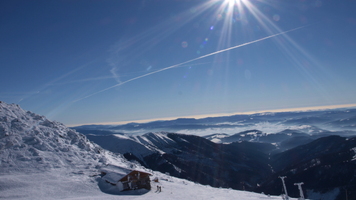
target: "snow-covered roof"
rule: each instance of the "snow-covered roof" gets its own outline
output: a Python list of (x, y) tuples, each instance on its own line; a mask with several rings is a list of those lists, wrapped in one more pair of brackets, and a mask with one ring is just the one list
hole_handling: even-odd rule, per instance
[(125, 173), (124, 175), (113, 172), (110, 172), (108, 173), (102, 177), (105, 180), (111, 183), (112, 183), (116, 184), (119, 180), (125, 176), (127, 175)]
[(133, 170), (131, 169), (130, 169), (114, 165), (109, 165), (102, 167), (100, 170), (100, 172), (103, 172), (107, 174), (113, 172), (118, 174), (122, 174), (123, 176), (131, 172)]
[(108, 165), (106, 166), (101, 168), (100, 171), (101, 172), (105, 173), (105, 174), (102, 178), (107, 181), (111, 183), (116, 183), (121, 179), (131, 172), (134, 171), (136, 171), (144, 173), (151, 174), (151, 173), (145, 171), (140, 169), (141, 170), (133, 169), (129, 169), (113, 165)]

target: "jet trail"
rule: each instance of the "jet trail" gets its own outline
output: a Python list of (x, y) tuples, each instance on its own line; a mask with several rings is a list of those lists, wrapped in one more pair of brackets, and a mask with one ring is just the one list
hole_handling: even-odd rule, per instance
[(117, 84), (102, 90), (86, 96), (82, 98), (78, 99), (73, 102), (75, 102), (88, 98), (95, 95), (111, 89), (122, 85), (135, 80), (154, 74), (170, 69), (198, 60), (211, 56), (221, 53), (238, 48), (252, 44), (271, 38), (288, 33), (305, 27), (307, 26), (302, 26), (297, 28), (296, 28), (286, 31), (272, 35), (262, 38), (249, 42), (245, 43), (235, 46), (224, 49), (208, 54), (189, 60), (178, 64), (174, 65), (158, 70), (152, 72), (133, 78), (126, 81), (121, 82)]

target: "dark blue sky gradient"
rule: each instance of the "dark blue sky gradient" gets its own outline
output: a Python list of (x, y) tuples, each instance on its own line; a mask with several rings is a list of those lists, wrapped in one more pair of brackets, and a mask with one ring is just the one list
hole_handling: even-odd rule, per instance
[[(0, 2), (0, 100), (10, 103), (18, 103), (24, 108), (41, 114), (69, 125), (88, 123), (102, 123), (212, 114), (348, 104), (356, 103), (355, 87), (356, 83), (356, 0), (339, 1), (329, 0), (243, 0), (236, 4), (232, 13), (224, 0), (70, 0), (42, 1), (13, 0)], [(235, 49), (190, 62), (183, 65), (146, 76), (142, 76), (213, 52), (300, 27), (300, 29)], [(119, 86), (113, 86), (132, 79), (136, 79)]]

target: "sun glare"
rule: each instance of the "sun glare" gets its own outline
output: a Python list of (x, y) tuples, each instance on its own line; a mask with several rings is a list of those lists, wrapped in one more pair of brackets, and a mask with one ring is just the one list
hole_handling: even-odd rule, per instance
[(245, 3), (243, 2), (247, 0), (224, 0), (224, 3), (228, 4), (230, 6), (241, 5), (241, 3)]
[(224, 0), (230, 4), (233, 4), (238, 2), (239, 1), (241, 0)]

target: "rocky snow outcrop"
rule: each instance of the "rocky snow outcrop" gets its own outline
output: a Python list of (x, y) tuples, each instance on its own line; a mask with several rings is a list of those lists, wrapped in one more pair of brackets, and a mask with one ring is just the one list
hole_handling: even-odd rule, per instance
[(101, 165), (106, 162), (107, 158), (99, 146), (91, 142), (83, 135), (73, 130), (58, 122), (50, 121), (43, 116), (21, 109), (18, 105), (1, 102), (0, 105), (0, 161), (1, 173), (7, 173), (11, 171), (40, 171), (63, 167), (72, 168), (95, 169), (96, 165)]

